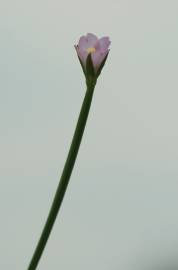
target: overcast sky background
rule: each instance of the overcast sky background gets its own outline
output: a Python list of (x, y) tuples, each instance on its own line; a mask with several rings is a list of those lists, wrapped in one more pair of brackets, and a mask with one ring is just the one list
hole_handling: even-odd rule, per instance
[(0, 270), (25, 270), (30, 260), (48, 213), (67, 154), (85, 91), (84, 77), (73, 46), (81, 35), (91, 32), (100, 36), (109, 35), (112, 42), (109, 58), (98, 81), (86, 129), (74, 171), (58, 218), (38, 268), (42, 270), (89, 270), (93, 269), (112, 270), (155, 270), (155, 265), (178, 264), (178, 120), (178, 0), (129, 0), (91, 1), (81, 0), (0, 0), (0, 7), (0, 126)]

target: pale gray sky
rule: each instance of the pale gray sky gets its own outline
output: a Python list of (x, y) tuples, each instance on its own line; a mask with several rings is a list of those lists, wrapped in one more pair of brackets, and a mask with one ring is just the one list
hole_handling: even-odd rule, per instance
[(0, 236), (0, 270), (25, 270), (30, 260), (48, 213), (59, 179), (63, 167), (85, 91), (84, 77), (73, 46), (81, 35), (91, 32), (101, 36), (106, 35), (110, 36), (112, 43), (110, 55), (97, 84), (89, 118), (77, 161), (63, 205), (43, 256), (38, 267), (39, 270), (84, 270), (94, 269), (111, 270), (154, 270), (154, 264), (173, 262), (177, 263), (178, 237), (178, 126), (177, 122), (178, 108), (178, 82), (177, 78), (178, 62), (178, 2), (174, 0), (112, 0), (108, 1), (64, 0), (0, 0), (0, 31), (1, 35), (0, 50), (0, 120), (1, 124), (0, 135), (0, 208), (1, 215)]

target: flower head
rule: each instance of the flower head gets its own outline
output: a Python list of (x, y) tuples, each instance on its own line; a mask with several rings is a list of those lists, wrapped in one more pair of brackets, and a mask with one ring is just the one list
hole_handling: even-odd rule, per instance
[(110, 41), (108, 37), (103, 37), (99, 39), (98, 37), (93, 34), (89, 33), (85, 36), (82, 36), (79, 40), (79, 44), (75, 46), (77, 53), (85, 75), (89, 72), (91, 76), (91, 68), (93, 71), (93, 75), (97, 77), (98, 77), (104, 64), (106, 59), (109, 52), (109, 46), (111, 42)]

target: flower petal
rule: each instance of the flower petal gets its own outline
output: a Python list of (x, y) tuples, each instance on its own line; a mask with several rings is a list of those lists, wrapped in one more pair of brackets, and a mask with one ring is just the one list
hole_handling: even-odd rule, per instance
[(94, 46), (98, 40), (98, 38), (93, 34), (89, 33), (85, 36), (83, 36), (80, 38), (78, 46), (79, 46), (79, 49), (86, 50), (91, 47), (95, 47)]
[(79, 41), (78, 47), (83, 50), (87, 50), (88, 46), (88, 41), (86, 37), (87, 36), (82, 36)]
[(99, 50), (98, 50), (90, 56), (92, 56), (93, 65), (95, 69), (96, 72), (100, 66), (102, 62), (106, 56), (108, 52), (108, 50), (104, 52), (102, 52)]
[(100, 47), (102, 51), (108, 50), (109, 46), (111, 43), (109, 39), (109, 37), (104, 37), (100, 39), (99, 40)]
[(77, 46), (75, 46), (78, 56), (82, 62), (82, 63), (85, 68), (86, 62), (86, 61), (88, 54), (86, 51), (81, 49)]
[(93, 47), (94, 47), (96, 43), (98, 40), (97, 36), (91, 33), (88, 33), (86, 37), (88, 44), (88, 48)]

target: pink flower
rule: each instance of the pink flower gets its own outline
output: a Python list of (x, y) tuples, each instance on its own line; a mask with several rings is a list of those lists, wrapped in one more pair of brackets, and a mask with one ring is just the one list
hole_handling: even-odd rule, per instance
[(106, 58), (109, 52), (109, 46), (111, 42), (110, 41), (108, 37), (103, 37), (99, 39), (93, 34), (89, 33), (85, 36), (82, 36), (79, 40), (79, 41), (78, 45), (75, 46), (77, 53), (85, 73), (86, 69), (88, 56), (91, 55), (92, 64), (94, 69), (95, 74), (97, 74), (98, 71), (102, 65)]

